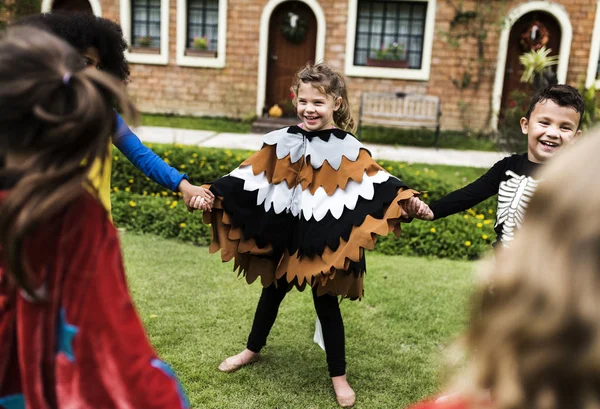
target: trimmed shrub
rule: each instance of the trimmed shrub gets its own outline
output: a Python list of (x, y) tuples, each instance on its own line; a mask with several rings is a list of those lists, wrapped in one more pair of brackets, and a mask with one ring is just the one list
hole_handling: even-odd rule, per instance
[[(158, 185), (141, 174), (116, 148), (113, 152), (112, 194), (113, 216), (116, 225), (129, 230), (155, 234), (167, 238), (176, 238), (199, 245), (207, 245), (210, 241), (210, 227), (202, 224), (201, 212), (189, 213), (181, 199), (180, 195)], [(397, 240), (393, 235), (379, 238), (375, 249), (383, 253), (458, 259), (475, 259), (488, 250), (495, 237), (493, 229), (495, 218), (495, 199), (491, 198), (466, 212), (433, 222), (414, 221), (402, 224), (402, 235)], [(178, 145), (147, 145), (172, 166), (188, 174), (192, 183), (200, 184), (214, 180), (234, 169), (253, 152), (235, 150), (202, 148)], [(408, 186), (423, 192), (423, 199), (427, 202), (438, 199), (463, 185), (456, 183), (450, 183), (434, 170), (425, 167), (390, 161), (378, 161), (388, 172), (404, 181)]]

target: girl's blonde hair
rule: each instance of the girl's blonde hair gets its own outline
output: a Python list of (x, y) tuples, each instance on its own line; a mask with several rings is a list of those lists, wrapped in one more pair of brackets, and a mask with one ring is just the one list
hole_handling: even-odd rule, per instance
[(341, 104), (337, 111), (334, 111), (333, 116), (336, 127), (352, 133), (356, 131), (356, 124), (352, 116), (348, 99), (346, 83), (345, 79), (339, 74), (333, 70), (325, 63), (320, 63), (316, 64), (308, 64), (304, 67), (296, 74), (296, 78), (290, 90), (294, 94), (293, 103), (296, 108), (298, 92), (301, 83), (310, 84), (324, 94), (331, 96), (335, 99), (341, 96)]
[(597, 158), (600, 147), (600, 135), (598, 131), (554, 160), (540, 176), (543, 181), (531, 202), (523, 225), (510, 249), (499, 255), (488, 278), (489, 282), (480, 284), (475, 294), (471, 322), (464, 341), (465, 349), (469, 354), (466, 372), (459, 379), (471, 398), (486, 390), (490, 391), (494, 409), (594, 409), (600, 407), (600, 219), (600, 190), (593, 182), (600, 172), (600, 163)]

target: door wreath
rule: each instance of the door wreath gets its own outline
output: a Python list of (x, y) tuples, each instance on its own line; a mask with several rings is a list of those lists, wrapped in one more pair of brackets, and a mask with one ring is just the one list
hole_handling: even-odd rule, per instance
[(285, 38), (292, 43), (299, 44), (305, 40), (307, 28), (305, 19), (301, 15), (294, 12), (288, 12), (284, 18), (280, 29), (283, 36)]
[(521, 35), (520, 44), (524, 52), (534, 50), (532, 51), (536, 51), (545, 46), (546, 46), (549, 40), (549, 32), (545, 25), (538, 21), (533, 21), (528, 27)]

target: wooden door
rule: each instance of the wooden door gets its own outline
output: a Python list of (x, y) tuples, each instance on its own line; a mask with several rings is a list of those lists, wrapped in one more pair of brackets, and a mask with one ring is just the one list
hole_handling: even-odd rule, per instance
[[(521, 45), (522, 36), (526, 34), (532, 25), (541, 23), (548, 32), (548, 40), (546, 47), (552, 50), (551, 55), (558, 55), (561, 41), (561, 31), (558, 21), (551, 15), (545, 12), (535, 11), (527, 14), (521, 17), (512, 27), (509, 39), (504, 79), (503, 91), (501, 103), (501, 113), (508, 107), (510, 100), (510, 94), (514, 91), (521, 91), (530, 96), (533, 90), (532, 85), (521, 83), (520, 79), (524, 71), (523, 67), (519, 61), (519, 56), (528, 50)], [(556, 72), (556, 65), (551, 68)]]
[[(285, 116), (295, 116), (290, 97), (290, 89), (296, 72), (309, 61), (314, 63), (316, 48), (316, 35), (317, 28), (316, 17), (310, 8), (304, 3), (297, 1), (287, 1), (276, 7), (271, 16), (269, 28), (269, 41), (265, 106), (266, 110), (275, 104), (279, 104), (284, 110)], [(290, 36), (289, 30), (285, 31), (291, 21), (304, 26), (305, 30), (299, 30), (303, 35)]]

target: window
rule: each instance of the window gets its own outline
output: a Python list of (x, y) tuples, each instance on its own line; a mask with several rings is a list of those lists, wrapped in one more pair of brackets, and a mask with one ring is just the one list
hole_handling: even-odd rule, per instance
[(227, 0), (177, 0), (177, 64), (185, 66), (221, 68), (225, 66), (226, 20), (227, 12)]
[(375, 1), (359, 0), (358, 9), (358, 23), (356, 27), (356, 39), (354, 57), (354, 65), (359, 66), (384, 64), (392, 61), (405, 62), (402, 67), (420, 69), (422, 64), (423, 44), (427, 4), (422, 2)]
[(212, 52), (215, 56), (218, 46), (218, 0), (189, 0), (187, 14), (187, 28), (186, 45), (188, 50), (196, 50)]
[(590, 54), (588, 65), (588, 69), (586, 81), (586, 87), (588, 88), (593, 86), (597, 89), (600, 89), (600, 0), (598, 0), (596, 7), (596, 11), (594, 27), (592, 35)]
[(166, 65), (168, 63), (169, 25), (169, 0), (121, 0), (120, 7), (121, 26), (126, 40), (130, 47), (126, 54), (128, 61), (133, 63)]
[(347, 46), (349, 57), (346, 61), (346, 74), (358, 76), (428, 80), (434, 29), (436, 0), (349, 0), (349, 20), (347, 38)]
[(161, 7), (160, 0), (132, 0), (132, 38), (131, 45), (134, 46), (152, 48), (160, 48), (161, 28)]

